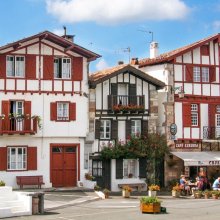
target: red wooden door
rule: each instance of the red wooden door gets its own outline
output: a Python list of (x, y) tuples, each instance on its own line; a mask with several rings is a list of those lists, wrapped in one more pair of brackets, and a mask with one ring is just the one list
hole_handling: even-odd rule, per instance
[(76, 186), (77, 179), (76, 158), (76, 147), (72, 146), (65, 147), (61, 146), (57, 147), (53, 146), (51, 149), (51, 174), (52, 186), (55, 187), (67, 187)]

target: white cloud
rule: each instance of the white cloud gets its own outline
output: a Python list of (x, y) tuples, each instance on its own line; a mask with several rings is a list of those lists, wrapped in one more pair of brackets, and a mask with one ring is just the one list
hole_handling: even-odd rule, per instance
[(100, 60), (96, 65), (96, 67), (97, 71), (105, 69), (109, 67), (107, 63), (104, 59), (100, 59)]
[(220, 20), (217, 20), (213, 22), (213, 27), (215, 31), (216, 31), (220, 30)]
[(133, 22), (139, 21), (150, 20), (171, 20), (182, 19), (186, 17), (190, 10), (182, 0), (117, 0), (46, 0), (47, 4), (47, 11), (51, 14), (58, 18), (62, 22), (67, 22), (71, 23), (78, 22), (85, 22), (92, 21), (101, 24), (113, 24)]
[(64, 29), (55, 29), (51, 32), (59, 36), (63, 36), (64, 34)]

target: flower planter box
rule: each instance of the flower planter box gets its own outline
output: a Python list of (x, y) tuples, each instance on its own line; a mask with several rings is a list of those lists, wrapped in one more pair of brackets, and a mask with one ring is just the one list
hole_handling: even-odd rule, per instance
[(157, 195), (157, 191), (153, 191), (149, 190), (148, 192), (148, 196), (152, 197), (156, 197)]
[(180, 192), (178, 191), (172, 190), (172, 197), (176, 197), (176, 198), (180, 197)]
[(130, 192), (126, 190), (122, 190), (122, 196), (125, 198), (129, 198), (130, 196)]
[(160, 203), (150, 203), (148, 204), (140, 203), (140, 211), (143, 213), (160, 213), (161, 207)]

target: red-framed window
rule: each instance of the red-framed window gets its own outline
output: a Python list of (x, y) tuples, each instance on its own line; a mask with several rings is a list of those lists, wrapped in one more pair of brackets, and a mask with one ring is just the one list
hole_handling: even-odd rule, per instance
[(76, 103), (67, 102), (63, 101), (56, 101), (58, 102), (54, 102), (50, 103), (50, 115), (51, 121), (71, 121), (76, 120)]
[(21, 146), (14, 146), (0, 147), (0, 170), (3, 171), (20, 171), (33, 170), (37, 170), (37, 147), (23, 146), (19, 145)]
[(199, 127), (200, 125), (200, 108), (199, 104), (193, 103), (183, 103), (183, 127)]

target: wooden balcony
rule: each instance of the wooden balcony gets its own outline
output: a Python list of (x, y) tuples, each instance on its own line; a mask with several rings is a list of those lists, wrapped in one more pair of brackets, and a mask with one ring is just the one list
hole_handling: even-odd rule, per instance
[(20, 134), (22, 135), (27, 134), (32, 134), (32, 135), (37, 133), (38, 120), (37, 117), (25, 117), (19, 116), (21, 117), (5, 117), (0, 119), (0, 134), (9, 134), (7, 135)]
[(136, 96), (118, 95), (108, 95), (108, 110), (116, 113), (119, 112), (128, 112), (132, 113), (137, 112), (144, 112), (145, 110), (145, 102), (144, 104), (145, 97), (144, 95), (140, 96)]
[(216, 127), (204, 126), (203, 129), (203, 139), (208, 140), (220, 140), (220, 127)]

